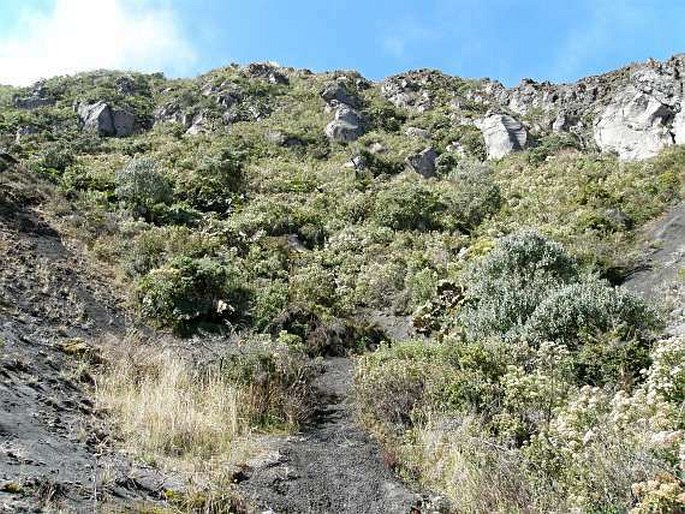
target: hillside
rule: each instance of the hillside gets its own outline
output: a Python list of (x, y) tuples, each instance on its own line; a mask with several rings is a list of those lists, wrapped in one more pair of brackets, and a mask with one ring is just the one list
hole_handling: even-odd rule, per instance
[(0, 505), (9, 512), (361, 512), (675, 512), (685, 509), (685, 397), (682, 248), (685, 171), (685, 56), (638, 64), (571, 84), (524, 82), (510, 89), (495, 81), (464, 79), (421, 69), (373, 82), (352, 71), (317, 73), (264, 63), (222, 68), (193, 79), (169, 80), (162, 75), (104, 71), (46, 79), (27, 88), (0, 87)]

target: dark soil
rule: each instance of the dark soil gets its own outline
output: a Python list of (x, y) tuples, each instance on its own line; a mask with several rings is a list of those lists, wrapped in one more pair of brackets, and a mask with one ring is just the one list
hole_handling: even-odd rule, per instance
[(645, 256), (641, 263), (628, 277), (624, 284), (628, 288), (650, 300), (665, 311), (668, 324), (668, 332), (673, 335), (685, 335), (685, 314), (683, 310), (685, 303), (685, 255), (685, 203), (681, 203), (673, 208), (660, 218), (645, 227), (642, 234)]
[(271, 452), (245, 467), (240, 486), (243, 493), (259, 512), (288, 513), (351, 513), (405, 514), (422, 511), (423, 498), (412, 491), (397, 478), (389, 468), (377, 443), (356, 424), (349, 404), (348, 391), (351, 383), (353, 363), (351, 359), (343, 357), (326, 358), (324, 371), (314, 386), (320, 400), (315, 416), (299, 435), (270, 442)]
[(22, 196), (23, 191), (10, 189), (5, 181), (3, 199), (8, 201), (0, 202), (0, 512), (88, 512), (116, 510), (115, 506), (156, 499), (165, 479), (155, 472), (132, 465), (112, 450), (107, 425), (95, 410), (89, 392), (92, 385), (85, 363), (98, 357), (91, 343), (104, 336), (120, 337), (128, 323), (120, 306), (122, 299), (107, 286), (101, 271), (90, 269), (85, 258), (74, 248), (68, 248), (58, 233), (42, 215), (31, 199)]

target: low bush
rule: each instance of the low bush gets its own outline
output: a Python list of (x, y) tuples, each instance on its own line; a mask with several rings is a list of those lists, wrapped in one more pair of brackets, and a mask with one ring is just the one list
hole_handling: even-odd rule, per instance
[(170, 183), (159, 171), (155, 161), (145, 158), (141, 158), (130, 162), (116, 174), (116, 196), (136, 213), (147, 217), (155, 205), (170, 203), (172, 196), (172, 191)]
[(224, 320), (237, 320), (244, 313), (247, 293), (241, 284), (240, 275), (235, 267), (209, 258), (176, 257), (163, 266), (151, 271), (139, 281), (137, 290), (141, 313), (155, 323), (162, 326), (168, 326), (181, 331), (190, 329), (199, 322), (211, 322), (218, 323)]

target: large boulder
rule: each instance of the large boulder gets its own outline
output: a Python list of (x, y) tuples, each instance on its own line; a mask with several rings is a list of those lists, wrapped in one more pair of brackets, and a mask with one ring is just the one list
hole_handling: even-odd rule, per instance
[(331, 82), (326, 85), (321, 92), (321, 98), (329, 104), (344, 104), (353, 107), (357, 107), (359, 104), (359, 99), (351, 93), (345, 85), (345, 84), (339, 81)]
[(594, 127), (594, 139), (600, 150), (608, 152), (615, 152), (621, 160), (631, 161), (653, 157), (666, 147), (674, 144), (674, 137), (669, 127), (669, 123), (673, 120), (674, 114), (672, 108), (662, 103), (653, 96), (640, 91), (630, 85), (616, 95), (595, 120)]
[(128, 136), (133, 134), (135, 130), (136, 120), (135, 116), (131, 113), (127, 111), (115, 109), (111, 109), (112, 119), (112, 123), (116, 137), (121, 137)]
[(476, 122), (476, 126), (481, 130), (486, 144), (488, 159), (500, 159), (514, 152), (523, 150), (526, 146), (528, 133), (520, 122), (509, 115), (499, 114), (492, 114)]
[(335, 141), (342, 142), (352, 142), (359, 138), (364, 132), (363, 125), (363, 121), (360, 114), (354, 109), (346, 105), (339, 105), (335, 112), (335, 119), (328, 124), (325, 129), (325, 133), (327, 137)]
[(112, 108), (106, 103), (101, 100), (93, 104), (81, 104), (78, 108), (78, 114), (83, 124), (83, 129), (87, 131), (94, 132), (101, 136), (125, 137), (133, 134), (135, 130), (136, 120), (134, 115), (126, 111)]
[(436, 152), (433, 148), (427, 148), (420, 152), (407, 157), (406, 164), (413, 170), (425, 178), (430, 178), (435, 176), (436, 168), (436, 161), (438, 156)]

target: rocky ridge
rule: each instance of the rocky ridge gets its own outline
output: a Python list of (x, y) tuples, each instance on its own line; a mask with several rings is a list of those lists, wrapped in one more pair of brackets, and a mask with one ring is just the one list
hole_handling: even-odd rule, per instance
[[(626, 161), (650, 158), (666, 147), (685, 142), (685, 113), (682, 108), (685, 91), (685, 55), (680, 54), (662, 62), (654, 60), (631, 64), (618, 70), (565, 84), (525, 80), (511, 89), (491, 79), (466, 80), (430, 70), (417, 70), (389, 77), (375, 84), (354, 72), (334, 72), (319, 74), (263, 62), (227, 70), (237, 70), (237, 78), (220, 80), (215, 71), (183, 84), (191, 87), (180, 94), (178, 81), (161, 82), (158, 94), (147, 93), (154, 111), (144, 115), (132, 112), (137, 104), (127, 101), (135, 90), (132, 79), (122, 77), (117, 83), (117, 102), (105, 97), (73, 106), (81, 128), (104, 137), (126, 137), (157, 124), (176, 123), (189, 135), (230, 129), (235, 122), (267, 120), (278, 107), (278, 100), (299, 80), (309, 81), (317, 88), (324, 115), (333, 117), (321, 129), (321, 134), (333, 142), (348, 144), (387, 121), (388, 108), (380, 113), (369, 111), (369, 98), (377, 98), (393, 107), (399, 114), (446, 116), (453, 128), (468, 128), (479, 131), (487, 158), (496, 160), (512, 153), (533, 147), (550, 138), (566, 138), (566, 142), (581, 149), (614, 153)], [(54, 106), (61, 98), (41, 82), (14, 95), (13, 107), (20, 110), (33, 110)], [(434, 134), (429, 127), (410, 127), (404, 131), (407, 139), (430, 141)], [(435, 149), (438, 153), (465, 150), (458, 137)], [(32, 134), (32, 127), (18, 127), (17, 139)]]

